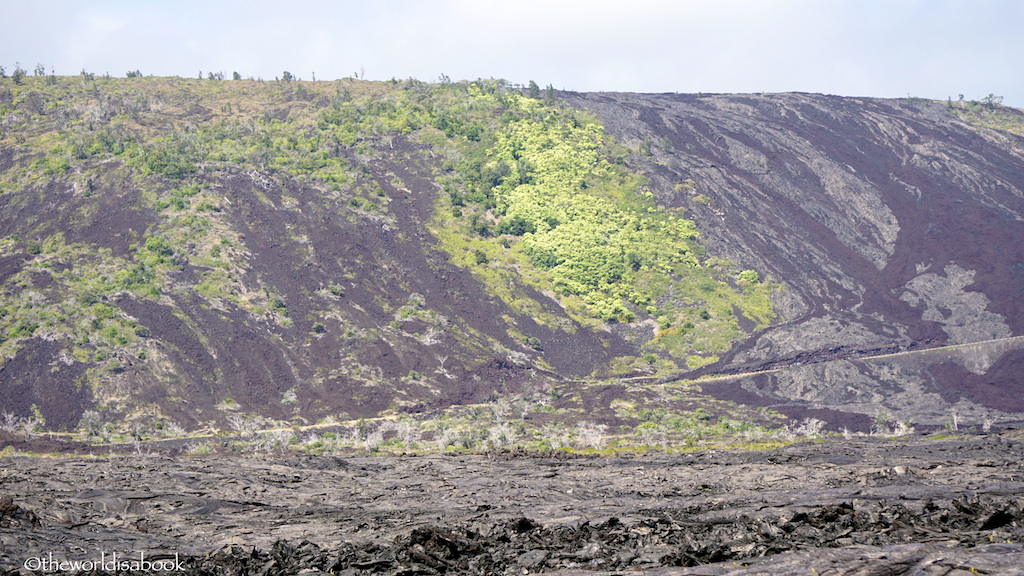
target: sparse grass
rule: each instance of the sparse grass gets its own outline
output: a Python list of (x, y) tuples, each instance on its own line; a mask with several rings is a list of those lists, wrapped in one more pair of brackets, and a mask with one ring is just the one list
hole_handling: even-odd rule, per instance
[(947, 108), (953, 115), (970, 124), (987, 128), (1006, 131), (1024, 137), (1024, 111), (1017, 109), (973, 100), (969, 101), (960, 100), (955, 102), (950, 100), (947, 104)]
[[(0, 353), (10, 359), (29, 337), (43, 335), (75, 341), (74, 361), (114, 362), (135, 344), (133, 325), (124, 323), (121, 313), (105, 318), (90, 318), (88, 304), (95, 301), (106, 302), (117, 293), (131, 292), (135, 297), (152, 298), (181, 289), (172, 275), (180, 270), (177, 259), (189, 259), (199, 267), (194, 292), (218, 306), (236, 305), (258, 315), (261, 303), (242, 282), (250, 255), (239, 241), (226, 247), (216, 241), (237, 236), (225, 222), (222, 201), (205, 182), (190, 180), (197, 169), (217, 169), (217, 162), (228, 162), (237, 139), (226, 138), (228, 128), (255, 131), (261, 121), (267, 129), (294, 134), (293, 127), (265, 122), (261, 115), (272, 104), (290, 103), (288, 117), (313, 123), (316, 113), (307, 100), (297, 100), (298, 85), (271, 91), (254, 83), (208, 83), (178, 79), (68, 79), (45, 85), (32, 79), (13, 89), (12, 120), (33, 121), (34, 130), (17, 125), (0, 135), (5, 146), (28, 153), (45, 153), (31, 162), (0, 172), (3, 189), (30, 191), (47, 181), (32, 174), (72, 180), (81, 197), (88, 199), (79, 212), (86, 221), (97, 213), (90, 203), (101, 192), (92, 188), (110, 174), (109, 163), (117, 160), (135, 168), (140, 205), (158, 212), (160, 219), (126, 256), (80, 243), (65, 245), (60, 234), (20, 242), (11, 240), (9, 248), (20, 243), (35, 265), (58, 281), (58, 286), (44, 292), (21, 291), (26, 298), (36, 298), (29, 305), (6, 298), (0, 320), (5, 336)], [(340, 158), (327, 173), (322, 166), (311, 169), (312, 179), (333, 184), (344, 183)], [(278, 143), (288, 152), (273, 169), (283, 170), (298, 162), (293, 156), (310, 153), (295, 142)], [(38, 100), (38, 110), (29, 118), (16, 113), (27, 100)], [(205, 118), (192, 115), (196, 105), (220, 112)], [(26, 285), (31, 267), (6, 282)], [(320, 97), (335, 93), (336, 86), (320, 86)], [(165, 241), (158, 249), (142, 241), (155, 239)], [(180, 183), (169, 186), (155, 175)], [(113, 169), (132, 185), (132, 177), (117, 171)]]
[[(609, 383), (568, 384), (557, 392), (542, 386), (520, 394), (496, 396), (487, 403), (451, 407), (439, 412), (423, 415), (395, 414), (369, 419), (327, 418), (315, 424), (277, 422), (245, 410), (234, 400), (226, 399), (218, 406), (227, 413), (228, 429), (187, 432), (174, 422), (159, 418), (143, 419), (129, 426), (102, 421), (96, 411), (86, 414), (75, 433), (61, 435), (115, 451), (136, 449), (140, 443), (158, 451), (162, 442), (188, 440), (184, 453), (200, 455), (215, 452), (258, 454), (302, 451), (312, 454), (423, 454), (443, 452), (478, 453), (507, 449), (534, 451), (561, 450), (573, 453), (603, 455), (656, 451), (677, 452), (706, 448), (763, 449), (818, 435), (810, 433), (811, 424), (805, 423), (804, 430), (784, 426), (780, 416), (720, 402), (712, 410), (691, 407), (703, 398), (682, 389), (628, 387), (626, 396), (605, 407), (587, 406), (578, 402), (591, 385), (605, 386)], [(22, 427), (17, 417), (6, 418), (19, 431)]]

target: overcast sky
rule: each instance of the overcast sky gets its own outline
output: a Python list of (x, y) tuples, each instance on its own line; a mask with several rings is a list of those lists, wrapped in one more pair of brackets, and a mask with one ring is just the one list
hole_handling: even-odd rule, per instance
[(137, 69), (146, 75), (194, 77), (211, 71), (272, 79), (287, 71), (305, 80), (328, 80), (359, 74), (370, 80), (415, 78), (435, 82), (442, 73), (453, 80), (494, 78), (578, 91), (685, 92), (767, 92), (800, 91), (855, 96), (954, 98), (979, 99), (991, 93), (1004, 96), (1006, 104), (1024, 108), (1024, 0), (505, 0), (272, 0), (0, 0), (4, 23), (0, 37), (0, 62), (10, 74), (17, 61), (29, 72), (39, 63), (63, 76), (86, 71), (122, 76)]

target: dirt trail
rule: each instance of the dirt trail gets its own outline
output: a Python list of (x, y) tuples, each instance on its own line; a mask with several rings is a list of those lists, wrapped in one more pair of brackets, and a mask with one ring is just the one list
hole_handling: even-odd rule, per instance
[(1003, 345), (1014, 349), (1024, 347), (1024, 336), (1015, 336), (961, 344), (903, 349), (896, 345), (874, 348), (868, 350), (840, 347), (824, 350), (803, 352), (794, 356), (763, 362), (754, 367), (731, 367), (721, 371), (713, 371), (715, 365), (662, 378), (642, 377), (623, 379), (625, 381), (641, 381), (648, 380), (658, 383), (667, 383), (687, 379), (699, 379), (703, 381), (712, 381), (750, 377), (777, 372), (789, 367), (807, 364), (817, 364), (841, 360), (876, 360), (896, 358), (918, 355), (939, 354), (945, 352), (965, 350), (982, 347)]

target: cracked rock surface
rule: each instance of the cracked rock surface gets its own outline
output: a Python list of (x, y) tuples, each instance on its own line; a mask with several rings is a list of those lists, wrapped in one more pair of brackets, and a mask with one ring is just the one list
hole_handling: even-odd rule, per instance
[(27, 559), (52, 553), (54, 559), (85, 560), (115, 553), (125, 557), (169, 558), (177, 555), (189, 574), (492, 574), (630, 572), (661, 574), (822, 574), (1024, 574), (1024, 432), (1009, 429), (997, 434), (956, 437), (916, 436), (900, 439), (859, 437), (803, 443), (768, 451), (715, 450), (688, 453), (605, 457), (551, 453), (377, 457), (294, 456), (214, 458), (153, 456), (101, 458), (7, 457), (0, 468), (0, 569), (19, 574)]

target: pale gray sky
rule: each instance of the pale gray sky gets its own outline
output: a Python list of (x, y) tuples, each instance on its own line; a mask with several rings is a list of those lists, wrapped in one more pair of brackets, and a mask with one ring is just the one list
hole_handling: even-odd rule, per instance
[(855, 96), (957, 98), (979, 99), (991, 92), (1005, 97), (1004, 103), (1023, 108), (1024, 2), (1017, 0), (510, 0), (291, 0), (0, 0), (0, 11), (5, 21), (0, 39), (0, 63), (10, 72), (17, 61), (29, 72), (38, 62), (64, 76), (85, 70), (119, 76), (136, 69), (145, 74), (193, 77), (211, 71), (272, 79), (286, 70), (303, 79), (334, 79), (360, 73), (373, 80), (414, 78), (434, 82), (442, 73), (455, 80), (491, 77), (581, 91), (681, 92), (766, 92), (799, 91)]

